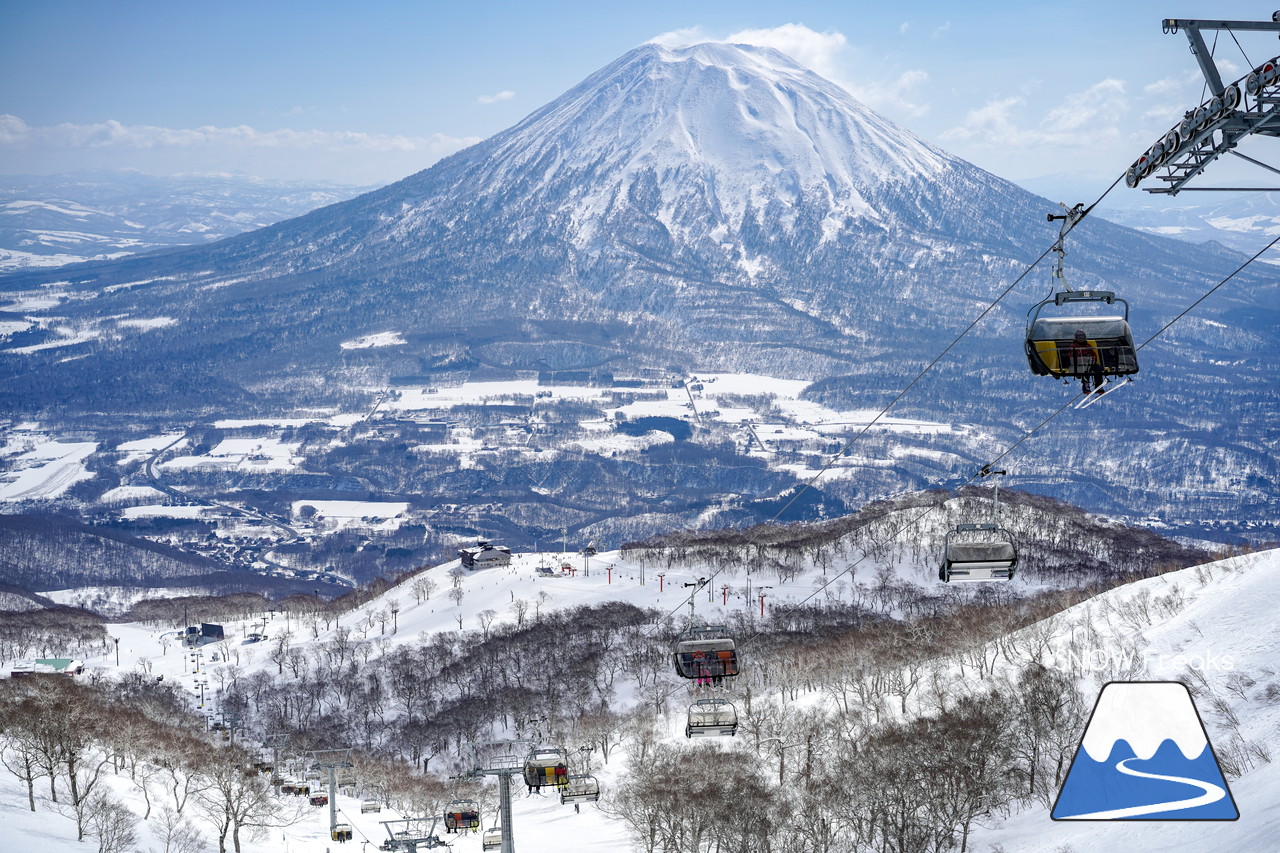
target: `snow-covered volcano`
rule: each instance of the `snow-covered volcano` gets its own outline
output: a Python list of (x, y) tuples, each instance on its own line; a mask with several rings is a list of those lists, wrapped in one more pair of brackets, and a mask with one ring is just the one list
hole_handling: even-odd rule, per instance
[[(394, 328), (406, 337), (496, 321), (564, 322), (617, 343), (605, 356), (668, 365), (675, 357), (709, 367), (768, 367), (815, 378), (847, 371), (891, 345), (903, 350), (887, 369), (917, 356), (929, 335), (995, 292), (1052, 238), (1044, 216), (1057, 206), (923, 142), (865, 107), (845, 91), (770, 48), (706, 43), (676, 50), (648, 43), (628, 53), (511, 128), (384, 189), (212, 246), (89, 267), (72, 276), (36, 273), (0, 280), (0, 288), (32, 288), (59, 281), (61, 329), (86, 326), (82, 335), (57, 340), (49, 324), (32, 327), (6, 350), (21, 353), (20, 374), (80, 375), (99, 360), (68, 362), (59, 340), (112, 356), (123, 351), (128, 373), (157, 364), (156, 381), (171, 385), (173, 363), (242, 386), (247, 380), (228, 369), (227, 341), (259, 370), (294, 361), (326, 371), (342, 360), (341, 341)], [(1130, 296), (1180, 293), (1230, 261), (1218, 253), (1091, 221), (1077, 231), (1073, 271), (1081, 284), (1103, 277)], [(143, 335), (100, 318), (144, 319), (160, 316), (184, 321)]]

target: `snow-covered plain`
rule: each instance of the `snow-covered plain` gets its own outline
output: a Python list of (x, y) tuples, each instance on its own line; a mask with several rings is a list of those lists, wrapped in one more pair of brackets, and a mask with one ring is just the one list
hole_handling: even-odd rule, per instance
[[(1264, 689), (1280, 683), (1275, 664), (1280, 627), (1273, 616), (1280, 601), (1280, 550), (1240, 556), (1117, 588), (1025, 630), (1050, 632), (1051, 665), (1081, 651), (1071, 641), (1087, 635), (1091, 676), (1080, 685), (1090, 703), (1108, 680), (1201, 680), (1228, 703), (1244, 739), (1274, 745), (1280, 732), (1280, 708)], [(499, 622), (513, 620), (512, 599), (534, 600), (545, 591), (545, 610), (618, 599), (668, 612), (683, 611), (688, 591), (681, 585), (698, 577), (697, 567), (667, 569), (661, 587), (655, 574), (609, 551), (589, 560), (585, 574), (581, 555), (552, 553), (516, 555), (509, 567), (463, 573), (461, 602), (449, 600), (444, 575), (456, 562), (430, 570), (439, 589), (420, 604), (407, 587), (394, 588), (340, 620), (358, 636), (378, 637), (391, 645), (416, 643), (422, 634), (463, 628), (477, 630), (482, 611), (495, 610)], [(1043, 806), (984, 820), (970, 839), (969, 850), (981, 853), (1089, 853), (1093, 851), (1231, 853), (1274, 851), (1280, 834), (1280, 764), (1262, 763), (1229, 784), (1241, 815), (1237, 822), (1053, 822)], [(578, 814), (549, 797), (517, 797), (513, 824), (520, 853), (562, 853), (567, 849), (623, 853), (632, 849), (622, 826), (589, 804)], [(52, 813), (43, 801), (34, 815), (26, 810), (25, 795), (12, 776), (0, 772), (0, 808), (7, 816), (6, 850), (28, 853), (77, 849), (71, 820)], [(174, 644), (162, 642), (165, 632), (143, 624), (120, 624), (109, 629), (120, 638), (120, 670), (144, 669), (190, 687), (196, 677)], [(319, 853), (333, 846), (326, 838), (327, 810), (315, 809), (313, 818), (245, 844), (245, 853)], [(228, 652), (244, 674), (271, 665), (262, 646), (241, 641), (255, 623), (227, 623), (228, 643), (205, 648), (202, 673), (213, 684)], [(709, 596), (698, 592), (698, 616), (714, 622), (727, 610), (758, 609), (759, 600), (732, 589), (727, 597), (716, 587)], [(386, 837), (376, 819), (393, 819), (394, 814), (360, 815), (357, 800), (338, 797), (344, 820), (356, 827), (356, 841)], [(813, 571), (787, 583), (773, 583), (765, 603), (805, 598), (815, 589)], [(1219, 753), (1228, 747), (1226, 730), (1205, 701), (1198, 708)], [(395, 599), (400, 605), (397, 623), (383, 634), (371, 616)], [(664, 721), (672, 742), (702, 748), (682, 737), (683, 717), (676, 712)], [(117, 794), (141, 813), (140, 797), (124, 778), (113, 779)], [(451, 839), (458, 853), (481, 850), (478, 835)], [(621, 771), (616, 757), (609, 766), (591, 769), (606, 786)], [(108, 676), (116, 671), (113, 652), (87, 661)], [(293, 624), (299, 646), (325, 641), (332, 631), (313, 639)], [(265, 625), (269, 634), (287, 628), (286, 618), (278, 614)], [(558, 576), (545, 579), (534, 574), (538, 566), (551, 566)], [(1233, 693), (1241, 675), (1256, 681)], [(561, 573), (562, 563), (575, 567), (576, 574)], [(223, 660), (211, 663), (211, 654), (220, 648)], [(824, 701), (817, 694), (801, 701)]]
[(0, 451), (0, 462), (5, 470), (0, 473), (0, 502), (35, 501), (56, 498), (76, 483), (92, 477), (83, 462), (97, 450), (97, 442), (57, 442), (35, 432), (23, 437), (13, 437)]

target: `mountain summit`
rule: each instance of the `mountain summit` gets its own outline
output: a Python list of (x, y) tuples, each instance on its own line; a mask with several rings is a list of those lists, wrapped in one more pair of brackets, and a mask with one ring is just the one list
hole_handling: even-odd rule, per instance
[(789, 233), (804, 225), (800, 211), (822, 208), (821, 235), (830, 240), (854, 218), (882, 219), (887, 212), (872, 207), (866, 199), (888, 185), (932, 179), (963, 164), (871, 112), (842, 89), (770, 48), (707, 43), (675, 50), (651, 44), (637, 48), (488, 143), (479, 167), (466, 177), (504, 200), (517, 187), (522, 201), (555, 201), (571, 225), (568, 235), (581, 248), (605, 232), (611, 216), (629, 208), (651, 215), (683, 242), (722, 241), (756, 213), (771, 211), (771, 224)]

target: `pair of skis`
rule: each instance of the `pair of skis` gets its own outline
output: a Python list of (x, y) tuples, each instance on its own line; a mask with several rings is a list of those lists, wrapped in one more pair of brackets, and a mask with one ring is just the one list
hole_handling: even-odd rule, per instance
[(1126, 378), (1125, 380), (1114, 384), (1109, 383), (1088, 393), (1074, 405), (1075, 410), (1084, 409), (1096, 403), (1104, 397), (1123, 387), (1131, 383), (1131, 379)]

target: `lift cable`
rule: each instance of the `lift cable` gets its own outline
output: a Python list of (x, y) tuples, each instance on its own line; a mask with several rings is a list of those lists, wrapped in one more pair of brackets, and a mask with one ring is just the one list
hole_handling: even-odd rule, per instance
[[(1210, 289), (1136, 348), (1140, 350), (1193, 310), (1198, 305), (1273, 247), (1280, 242), (1280, 234)], [(999, 462), (1082, 397), (1083, 393), (1072, 398), (1025, 434), (957, 487), (962, 488)], [(800, 601), (796, 602), (796, 606), (805, 604), (845, 574), (852, 572), (867, 556), (866, 552), (840, 573), (833, 576)], [(883, 544), (894, 540), (944, 503), (944, 501), (930, 506), (905, 523), (879, 544)], [(763, 632), (759, 632), (741, 643), (744, 647)]]
[(1237, 38), (1236, 38), (1234, 30), (1227, 30), (1231, 36), (1237, 47), (1245, 60), (1247, 67), (1251, 68), (1255, 67)]
[(1135, 350), (1140, 350), (1162, 334), (1170, 327), (1185, 316), (1207, 298), (1255, 261), (1263, 254), (1275, 246), (1280, 240), (1280, 234), (1215, 285), (1141, 344), (1137, 346)]
[[(953, 489), (958, 489), (968, 485), (987, 471), (1069, 407), (1073, 406), (1085, 394), (1081, 393), (1071, 398), (1059, 408), (1026, 433), (1017, 441)], [(919, 523), (924, 517), (938, 509), (945, 503), (945, 499), (928, 506), (897, 529), (883, 540), (873, 544), (881, 545), (895, 540), (907, 530)], [(864, 549), (864, 554), (839, 573), (832, 576), (804, 598), (794, 603), (796, 607), (805, 604), (846, 574), (851, 574), (857, 566), (867, 558), (868, 554)], [(762, 629), (740, 644), (744, 647), (762, 634)]]
[[(887, 404), (858, 432), (847, 440), (837, 452), (808, 480), (793, 495), (768, 521), (757, 526), (757, 533), (749, 539), (747, 548), (754, 544), (765, 528), (774, 523), (820, 478), (829, 471), (842, 456), (904, 397), (912, 387), (932, 369), (975, 327), (1062, 242), (1063, 238), (1078, 226), (1096, 207), (1124, 178), (1123, 173), (1062, 232), (1052, 245), (1047, 248), (991, 302)], [(669, 618), (688, 604), (702, 587), (698, 586), (663, 618)], [(717, 569), (707, 579), (709, 584), (723, 569)]]
[[(832, 458), (804, 484), (778, 512), (765, 523), (757, 527), (757, 532), (747, 541), (747, 548), (755, 543), (765, 528), (777, 521), (795, 501), (823, 475), (877, 422), (932, 368), (1053, 250), (1052, 245), (1034, 261), (907, 385), (860, 431), (848, 440)], [(1280, 239), (1279, 235), (1216, 284), (1134, 350), (1141, 350), (1278, 243)], [(997, 464), (1060, 414), (1079, 400), (1082, 394), (1071, 399), (998, 455), (980, 471)], [(1123, 180), (1123, 175), (1118, 178), (1091, 204), (1086, 208), (1078, 220), (1064, 233), (1069, 233)], [(824, 583), (798, 604), (807, 602), (833, 582), (852, 570), (864, 559), (865, 555), (848, 568)], [(699, 585), (663, 618), (669, 618), (688, 604), (703, 585)], [(893, 534), (887, 541), (891, 541), (934, 509), (936, 505), (927, 509)], [(716, 569), (706, 580), (709, 584), (724, 569)], [(979, 474), (973, 474), (959, 486), (968, 485)]]

